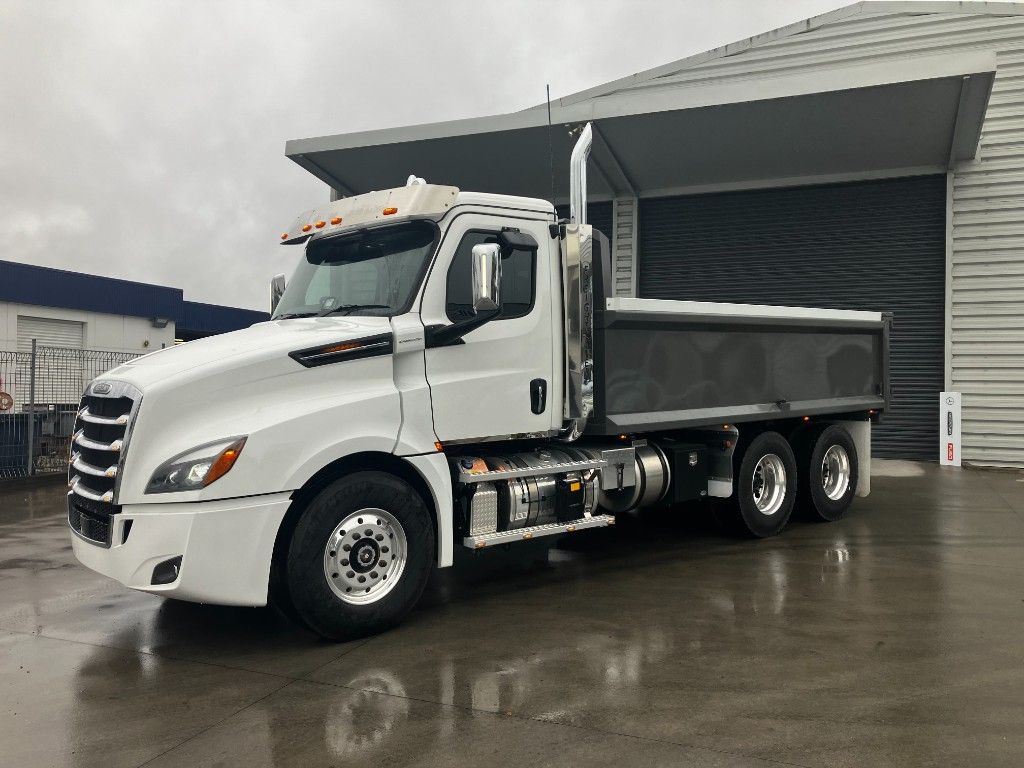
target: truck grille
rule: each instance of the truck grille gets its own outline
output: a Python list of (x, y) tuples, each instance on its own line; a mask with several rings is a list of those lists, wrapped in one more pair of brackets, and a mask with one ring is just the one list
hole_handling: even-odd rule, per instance
[(111, 533), (113, 526), (113, 515), (119, 511), (119, 507), (101, 502), (93, 502), (83, 498), (72, 492), (68, 494), (68, 518), (70, 527), (85, 539), (108, 548), (111, 544)]
[(140, 399), (139, 393), (131, 386), (121, 382), (100, 382), (87, 388), (76, 419), (72, 442), (69, 470), (69, 523), (74, 530), (86, 539), (109, 547), (113, 515), (121, 510), (115, 504), (118, 476), (123, 466), (123, 460), (133, 418)]

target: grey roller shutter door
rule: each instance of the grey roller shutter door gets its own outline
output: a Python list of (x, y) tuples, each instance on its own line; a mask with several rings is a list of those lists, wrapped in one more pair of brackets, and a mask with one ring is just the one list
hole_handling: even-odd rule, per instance
[(935, 460), (938, 446), (937, 401), (944, 377), (945, 225), (946, 177), (941, 175), (807, 187), (760, 190), (641, 200), (638, 293), (640, 297), (891, 311), (895, 317), (891, 348), (892, 407), (874, 431), (873, 448), (878, 456)]

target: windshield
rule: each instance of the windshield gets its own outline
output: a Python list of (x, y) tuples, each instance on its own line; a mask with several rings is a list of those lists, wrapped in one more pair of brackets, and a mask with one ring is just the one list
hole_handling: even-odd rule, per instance
[(407, 311), (424, 273), (435, 242), (437, 230), (432, 222), (415, 221), (397, 225), (364, 230), (340, 236), (313, 240), (307, 244), (304, 259), (300, 262), (273, 315), (273, 319), (344, 314), (391, 316)]

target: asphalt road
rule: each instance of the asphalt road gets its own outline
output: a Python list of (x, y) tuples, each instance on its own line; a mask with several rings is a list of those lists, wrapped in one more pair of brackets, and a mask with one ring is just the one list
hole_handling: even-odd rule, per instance
[(796, 523), (772, 541), (737, 541), (717, 534), (700, 507), (624, 520), (613, 528), (578, 534), (550, 552), (535, 545), (528, 553), (469, 553), (460, 568), (436, 574), (420, 607), (401, 628), (367, 641), (331, 645), (291, 626), (270, 609), (236, 609), (178, 603), (130, 591), (79, 566), (71, 553), (60, 485), (0, 488), (0, 766), (413, 766), (684, 765), (719, 766), (1019, 766), (1024, 760), (1024, 474), (943, 469), (930, 465), (877, 461), (873, 495), (857, 501), (848, 519), (834, 525)]

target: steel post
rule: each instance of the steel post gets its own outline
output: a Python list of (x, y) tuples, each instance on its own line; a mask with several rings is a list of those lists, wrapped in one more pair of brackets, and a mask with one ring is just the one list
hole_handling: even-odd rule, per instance
[(29, 476), (34, 475), (34, 442), (36, 379), (37, 353), (37, 339), (32, 339), (31, 345), (30, 368), (29, 399), (28, 437), (27, 442), (28, 450), (27, 463), (27, 473)]

